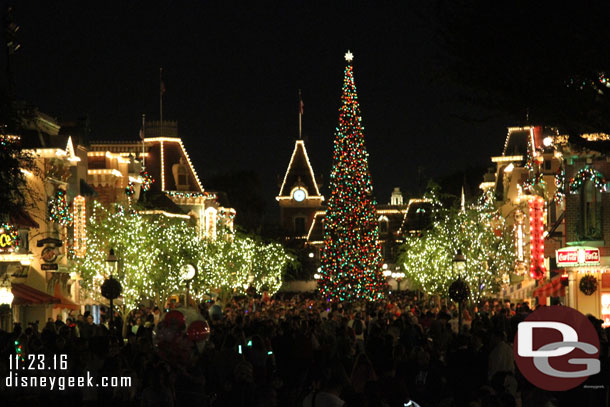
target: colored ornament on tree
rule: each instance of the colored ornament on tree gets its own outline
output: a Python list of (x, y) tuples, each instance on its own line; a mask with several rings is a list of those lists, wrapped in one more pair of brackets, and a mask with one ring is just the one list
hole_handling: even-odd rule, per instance
[(594, 184), (595, 188), (600, 192), (607, 192), (607, 182), (604, 176), (599, 172), (594, 169), (589, 167), (586, 167), (579, 170), (574, 177), (570, 180), (569, 185), (569, 192), (573, 194), (579, 191), (587, 180), (591, 180)]
[(145, 170), (140, 171), (140, 175), (142, 179), (142, 185), (141, 187), (144, 192), (148, 191), (151, 187), (154, 182), (154, 181), (153, 177)]
[(581, 278), (579, 285), (579, 289), (586, 295), (589, 296), (593, 294), (597, 289), (597, 284), (598, 286), (597, 279), (592, 275), (588, 274)]
[(49, 200), (48, 208), (49, 220), (60, 224), (61, 225), (66, 226), (71, 225), (73, 220), (71, 211), (67, 202), (66, 191), (63, 189), (58, 189), (54, 197)]
[(382, 261), (378, 239), (378, 225), (371, 177), (369, 171), (361, 117), (351, 61), (353, 56), (349, 51), (346, 55), (348, 63), (344, 73), (343, 93), (341, 99), (342, 103), (339, 113), (339, 122), (334, 143), (333, 166), (330, 178), (330, 196), (324, 224), (324, 245), (322, 251), (321, 277), (318, 281), (318, 288), (326, 299), (333, 301), (376, 300), (382, 298), (386, 285), (381, 268)]

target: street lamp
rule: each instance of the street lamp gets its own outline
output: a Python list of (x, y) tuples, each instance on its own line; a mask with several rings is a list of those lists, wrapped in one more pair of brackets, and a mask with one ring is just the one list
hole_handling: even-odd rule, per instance
[(401, 280), (405, 277), (405, 273), (400, 271), (396, 271), (398, 272), (393, 272), (391, 273), (391, 277), (395, 279), (397, 282), (397, 291), (400, 291), (400, 286)]
[(461, 276), (466, 270), (466, 259), (461, 250), (458, 250), (457, 254), (456, 255), (452, 261), (453, 272), (459, 276)]
[(461, 309), (462, 303), (467, 295), (465, 293), (465, 289), (461, 286), (468, 286), (461, 281), (461, 275), (466, 272), (466, 257), (462, 253), (460, 248), (452, 261), (453, 275), (457, 274), (458, 278), (452, 285), (450, 288), (450, 296), (452, 292), (452, 287), (456, 289), (457, 293), (452, 300), (456, 300), (458, 304), (458, 335), (461, 331), (462, 325), (462, 314)]
[(109, 322), (109, 329), (112, 333), (113, 325), (113, 300), (117, 298), (120, 295), (122, 288), (119, 282), (113, 277), (113, 273), (116, 274), (118, 264), (118, 260), (114, 252), (113, 248), (110, 248), (108, 256), (106, 260), (107, 269), (109, 277), (105, 280), (101, 287), (102, 296), (109, 300), (110, 315)]
[(197, 269), (194, 264), (189, 263), (185, 263), (181, 268), (181, 279), (186, 283), (185, 302), (185, 308), (188, 308), (188, 299), (190, 282), (193, 280), (197, 273)]

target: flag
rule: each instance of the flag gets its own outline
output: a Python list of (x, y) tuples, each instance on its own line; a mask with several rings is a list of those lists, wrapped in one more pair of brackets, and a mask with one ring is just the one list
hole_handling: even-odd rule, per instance
[(142, 127), (139, 131), (139, 135), (140, 139), (144, 140), (145, 136), (144, 138), (144, 131)]
[(164, 94), (166, 89), (165, 90), (165, 85), (163, 80), (161, 80), (160, 85), (160, 94), (162, 95)]
[(299, 114), (302, 115), (304, 110), (304, 104), (301, 96), (301, 92), (299, 89), (299, 105), (298, 103)]

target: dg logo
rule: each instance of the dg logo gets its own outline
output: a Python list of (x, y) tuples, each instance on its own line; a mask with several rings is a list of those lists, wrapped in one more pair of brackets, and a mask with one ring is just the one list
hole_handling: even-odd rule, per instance
[(600, 372), (599, 349), (599, 338), (593, 325), (584, 315), (572, 308), (560, 306), (541, 307), (528, 316), (525, 321), (519, 323), (514, 342), (515, 361), (520, 371), (526, 379), (539, 388), (550, 391), (562, 391), (571, 389), (580, 385), (590, 376)]

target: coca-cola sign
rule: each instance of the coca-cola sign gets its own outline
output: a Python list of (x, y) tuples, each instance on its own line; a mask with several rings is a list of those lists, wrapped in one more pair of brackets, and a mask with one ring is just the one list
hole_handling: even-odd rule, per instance
[(588, 265), (600, 265), (600, 252), (599, 248), (589, 247), (568, 247), (559, 249), (556, 252), (556, 262), (558, 267), (568, 267)]

